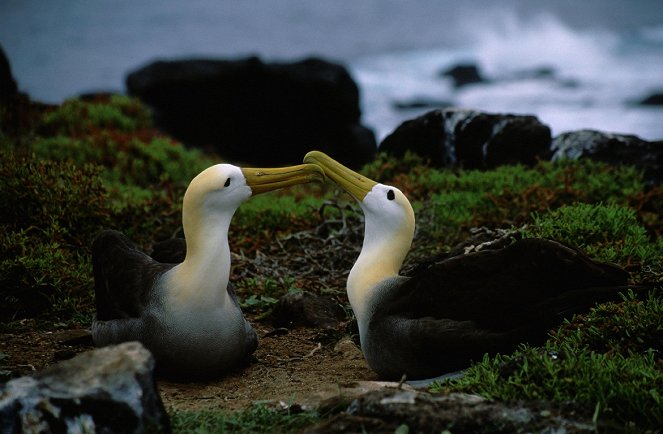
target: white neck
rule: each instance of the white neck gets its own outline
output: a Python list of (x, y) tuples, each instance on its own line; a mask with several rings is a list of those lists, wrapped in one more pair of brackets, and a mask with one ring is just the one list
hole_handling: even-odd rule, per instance
[(213, 214), (205, 216), (199, 214), (185, 217), (183, 223), (187, 249), (185, 260), (171, 270), (169, 289), (169, 296), (177, 298), (180, 305), (200, 304), (213, 308), (230, 305), (230, 298), (227, 292), (231, 263), (231, 259), (228, 241), (228, 231), (232, 214)]
[(389, 278), (397, 276), (401, 266), (410, 248), (414, 232), (414, 219), (403, 224), (396, 228), (387, 228), (379, 218), (372, 218), (371, 214), (364, 210), (365, 216), (365, 232), (362, 250), (349, 275), (347, 283), (347, 289), (348, 297), (360, 327), (360, 334), (371, 314), (370, 307), (372, 298), (377, 295), (374, 290), (377, 284)]

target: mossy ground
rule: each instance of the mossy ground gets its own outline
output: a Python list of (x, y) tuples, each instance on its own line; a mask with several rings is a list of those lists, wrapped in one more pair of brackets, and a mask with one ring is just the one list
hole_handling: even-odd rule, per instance
[[(33, 107), (19, 116), (4, 110), (0, 138), (0, 226), (0, 329), (16, 330), (20, 320), (30, 319), (42, 327), (88, 327), (94, 315), (90, 255), (91, 240), (103, 228), (121, 229), (148, 253), (155, 242), (181, 235), (181, 199), (189, 181), (202, 169), (222, 159), (189, 149), (156, 131), (151, 125), (149, 112), (137, 101), (121, 96), (69, 101), (58, 107)], [(577, 246), (596, 259), (614, 262), (626, 268), (634, 281), (663, 284), (663, 189), (645, 187), (641, 174), (631, 167), (614, 167), (588, 161), (542, 162), (534, 167), (506, 166), (488, 172), (433, 169), (415, 156), (397, 160), (380, 157), (361, 171), (368, 176), (400, 187), (412, 201), (417, 215), (417, 233), (407, 263), (444, 251), (467, 238), (471, 227), (514, 228), (526, 236), (552, 237)], [(576, 399), (598, 407), (598, 415), (640, 428), (654, 428), (653, 421), (661, 419), (663, 380), (663, 308), (654, 296), (646, 301), (628, 299), (624, 304), (600, 306), (586, 316), (576, 318), (554, 333), (544, 348), (523, 347), (514, 354), (487, 358), (473, 367), (462, 382), (439, 385), (437, 391), (463, 390), (501, 399)], [(361, 243), (362, 217), (350, 199), (330, 186), (305, 186), (253, 198), (239, 209), (231, 226), (231, 250), (236, 253), (233, 277), (245, 310), (258, 316), (266, 314), (275, 300), (287, 291), (303, 289), (329, 295), (347, 308), (343, 282)], [(252, 408), (239, 413), (174, 413), (174, 424), (180, 431), (236, 431), (292, 430), (311, 423), (319, 417), (311, 413), (281, 416), (263, 408)], [(26, 124), (4, 128), (9, 120), (24, 119)]]

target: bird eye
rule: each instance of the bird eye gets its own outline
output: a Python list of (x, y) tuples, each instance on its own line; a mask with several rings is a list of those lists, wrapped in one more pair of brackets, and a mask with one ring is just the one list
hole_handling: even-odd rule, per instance
[(226, 187), (230, 186), (231, 181), (230, 177), (228, 178), (227, 179), (224, 184), (224, 187)]
[(393, 190), (389, 190), (387, 194), (387, 199), (390, 200), (390, 201), (395, 199), (395, 195)]

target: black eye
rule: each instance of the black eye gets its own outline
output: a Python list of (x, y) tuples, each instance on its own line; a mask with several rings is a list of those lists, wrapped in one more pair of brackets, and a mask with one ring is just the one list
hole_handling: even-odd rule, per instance
[(387, 199), (389, 200), (393, 200), (395, 199), (395, 195), (393, 190), (389, 190), (387, 194)]
[(224, 184), (224, 187), (226, 187), (230, 186), (231, 181), (230, 177), (229, 179), (228, 177)]

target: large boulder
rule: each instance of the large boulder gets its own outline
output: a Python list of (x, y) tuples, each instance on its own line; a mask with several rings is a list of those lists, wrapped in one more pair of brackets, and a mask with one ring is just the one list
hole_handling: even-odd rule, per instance
[(454, 86), (458, 88), (470, 84), (485, 83), (486, 81), (481, 74), (478, 66), (474, 64), (458, 64), (441, 72), (439, 76), (450, 78), (453, 82)]
[(646, 181), (652, 185), (659, 185), (663, 180), (663, 141), (646, 141), (636, 136), (630, 135), (614, 134), (591, 130), (579, 130), (563, 133), (556, 136), (552, 142), (553, 160), (568, 158), (574, 159), (587, 158), (608, 163), (612, 165), (633, 165), (643, 171)]
[(17, 84), (13, 76), (8, 58), (6, 56), (2, 46), (0, 46), (0, 105), (13, 99), (17, 96), (18, 92)]
[(506, 164), (518, 164), (533, 165), (540, 159), (547, 160), (550, 156), (550, 145), (551, 141), (550, 128), (533, 116), (506, 114), (495, 114), (454, 108), (454, 109), (435, 110), (403, 123), (380, 143), (379, 151), (400, 157), (409, 150), (427, 159), (436, 167), (446, 167), (460, 166), (472, 169), (486, 169)]
[(0, 388), (0, 425), (2, 433), (43, 432), (73, 433), (84, 432), (127, 433), (170, 432), (170, 422), (156, 387), (153, 375), (154, 361), (150, 353), (140, 343), (130, 342), (119, 345), (107, 347), (80, 354), (72, 359), (61, 362), (34, 375), (13, 379)]
[(311, 58), (291, 63), (265, 63), (255, 57), (238, 60), (191, 60), (157, 61), (130, 73), (126, 80), (128, 91), (153, 108), (157, 125), (162, 129), (188, 145), (214, 150), (226, 159), (258, 165), (271, 165), (300, 163), (306, 152), (315, 149), (323, 151), (352, 167), (358, 167), (372, 159), (376, 149), (375, 137), (372, 131), (360, 124), (359, 91), (355, 82), (343, 66), (315, 58)]
[(663, 93), (658, 92), (660, 93), (653, 93), (639, 101), (639, 104), (645, 106), (659, 106), (663, 105)]

